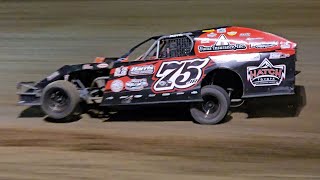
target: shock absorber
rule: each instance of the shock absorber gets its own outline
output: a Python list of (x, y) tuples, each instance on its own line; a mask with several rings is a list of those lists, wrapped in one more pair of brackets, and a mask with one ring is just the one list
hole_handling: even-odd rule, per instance
[(230, 107), (239, 107), (243, 104), (245, 100), (241, 99), (231, 99), (232, 92), (235, 90), (232, 88), (227, 88), (227, 91), (229, 95), (230, 99), (231, 102)]
[(227, 88), (227, 91), (229, 95), (229, 96), (231, 100), (231, 95), (234, 90), (233, 88)]

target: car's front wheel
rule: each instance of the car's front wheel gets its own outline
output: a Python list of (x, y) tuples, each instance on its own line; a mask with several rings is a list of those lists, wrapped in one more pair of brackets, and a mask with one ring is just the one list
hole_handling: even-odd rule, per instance
[(225, 117), (228, 112), (230, 104), (230, 98), (227, 92), (222, 88), (218, 86), (214, 85), (208, 85), (201, 88), (201, 95), (203, 99), (203, 102), (195, 104), (192, 105), (190, 109), (191, 114), (195, 121), (201, 124), (216, 124), (222, 121)]
[(43, 93), (41, 99), (41, 107), (44, 112), (51, 118), (58, 120), (59, 120), (73, 116), (79, 104), (80, 100), (80, 96), (78, 91), (76, 87), (71, 83), (67, 81), (61, 80), (59, 80), (51, 83), (44, 88)]

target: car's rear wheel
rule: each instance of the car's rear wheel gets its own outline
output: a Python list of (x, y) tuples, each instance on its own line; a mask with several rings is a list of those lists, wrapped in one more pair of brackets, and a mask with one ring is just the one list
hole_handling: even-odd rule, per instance
[(222, 121), (225, 117), (228, 112), (230, 104), (230, 98), (227, 92), (222, 88), (218, 86), (214, 85), (206, 85), (208, 86), (204, 86), (201, 90), (201, 95), (203, 99), (203, 102), (199, 103), (193, 104), (190, 109), (191, 114), (195, 121), (201, 124), (216, 124)]
[(68, 118), (74, 115), (75, 111), (76, 111), (80, 101), (80, 96), (78, 91), (76, 87), (71, 83), (67, 81), (60, 80), (51, 83), (44, 88), (43, 93), (41, 99), (41, 107), (44, 112), (48, 115), (48, 117), (58, 120)]

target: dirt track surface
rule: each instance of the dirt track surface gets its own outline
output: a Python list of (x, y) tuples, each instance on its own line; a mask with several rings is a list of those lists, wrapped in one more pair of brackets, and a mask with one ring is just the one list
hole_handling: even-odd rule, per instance
[[(318, 55), (320, 22), (319, 1), (282, 0), (262, 1), (221, 1), (217, 2), (205, 1), (125, 1), (115, 2), (74, 0), (72, 1), (0, 1), (0, 8), (0, 145), (0, 179), (151, 179), (320, 179), (320, 98), (318, 94), (320, 89), (320, 63)], [(53, 123), (39, 116), (38, 110), (16, 106), (15, 84), (20, 81), (40, 80), (64, 64), (91, 62), (96, 56), (117, 56), (148, 36), (217, 26), (221, 25), (235, 25), (252, 27), (284, 36), (298, 43), (299, 51), (297, 67), (303, 72), (297, 77), (297, 84), (306, 91), (306, 104), (297, 117), (283, 116), (284, 110), (272, 106), (278, 102), (269, 102), (268, 106), (262, 103), (251, 106), (250, 110), (237, 110), (229, 116), (227, 122), (216, 126), (203, 126), (191, 123), (189, 115), (182, 111), (175, 111), (164, 114), (154, 112), (124, 112), (125, 116), (120, 116), (111, 121), (91, 118), (85, 115), (78, 121), (67, 123)]]

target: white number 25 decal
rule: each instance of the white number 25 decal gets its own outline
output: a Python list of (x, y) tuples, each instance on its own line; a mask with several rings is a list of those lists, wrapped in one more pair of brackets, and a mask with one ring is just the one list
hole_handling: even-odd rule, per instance
[(202, 75), (203, 69), (206, 66), (210, 60), (209, 58), (204, 58), (206, 59), (196, 59), (180, 61), (173, 61), (163, 62), (160, 67), (156, 74), (156, 78), (159, 78), (156, 82), (153, 87), (154, 91), (164, 91), (176, 89), (185, 89), (190, 87), (194, 85), (198, 82)]

